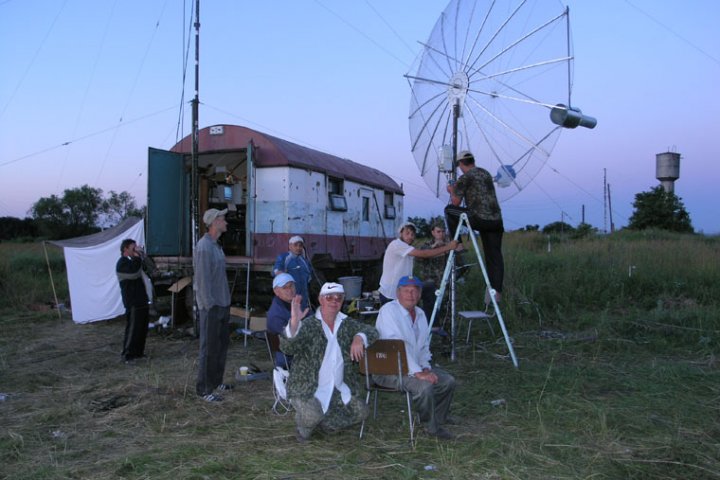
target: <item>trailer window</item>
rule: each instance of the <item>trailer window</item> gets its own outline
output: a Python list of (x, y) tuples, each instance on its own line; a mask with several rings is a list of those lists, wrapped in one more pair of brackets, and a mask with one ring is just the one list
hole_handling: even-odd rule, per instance
[(338, 178), (328, 177), (328, 184), (329, 206), (332, 211), (347, 211), (347, 203), (344, 195), (343, 180)]
[(329, 201), (330, 209), (334, 211), (347, 211), (347, 203), (345, 197), (340, 195), (330, 193), (329, 197)]
[(393, 202), (393, 193), (389, 192), (384, 192), (384, 215), (386, 219), (396, 219), (396, 213), (395, 208)]
[(362, 196), (362, 221), (369, 221), (370, 200), (369, 197)]

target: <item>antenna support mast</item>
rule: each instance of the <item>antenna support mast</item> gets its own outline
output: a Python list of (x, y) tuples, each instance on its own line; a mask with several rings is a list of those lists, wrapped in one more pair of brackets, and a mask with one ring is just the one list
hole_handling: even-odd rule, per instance
[(199, 10), (200, 0), (196, 0), (195, 13), (196, 13), (194, 25), (195, 31), (195, 80), (194, 97), (192, 101), (192, 136), (191, 159), (191, 211), (192, 233), (192, 239), (193, 251), (199, 239), (199, 181), (198, 168), (199, 102), (199, 40), (200, 18)]

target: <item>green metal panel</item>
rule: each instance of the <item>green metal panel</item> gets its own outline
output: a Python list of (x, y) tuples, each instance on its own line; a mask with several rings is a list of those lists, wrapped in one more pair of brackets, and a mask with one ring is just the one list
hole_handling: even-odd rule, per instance
[(148, 157), (148, 195), (147, 208), (148, 222), (146, 238), (147, 243), (146, 250), (148, 254), (159, 256), (188, 256), (192, 255), (190, 236), (190, 213), (189, 176), (185, 174), (184, 161), (184, 155), (159, 149), (149, 148)]

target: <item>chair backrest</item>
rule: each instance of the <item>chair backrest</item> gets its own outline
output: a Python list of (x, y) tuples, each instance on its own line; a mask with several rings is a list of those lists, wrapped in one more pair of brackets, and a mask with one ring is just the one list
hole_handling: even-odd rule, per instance
[(271, 333), (270, 331), (266, 331), (266, 336), (271, 354), (274, 355), (274, 353), (280, 350), (279, 334)]
[(381, 339), (376, 341), (370, 346), (366, 350), (364, 361), (359, 364), (361, 373), (365, 375), (398, 375), (402, 377), (408, 375), (408, 370), (405, 345), (404, 341), (396, 339)]

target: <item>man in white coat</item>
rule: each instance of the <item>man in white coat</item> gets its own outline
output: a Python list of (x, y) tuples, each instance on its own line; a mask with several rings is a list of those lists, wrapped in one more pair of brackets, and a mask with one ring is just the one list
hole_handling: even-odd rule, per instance
[[(397, 299), (382, 306), (379, 312), (376, 325), (381, 339), (399, 339), (405, 342), (409, 377), (403, 379), (402, 387), (412, 395), (414, 406), (428, 434), (444, 440), (454, 439), (454, 435), (442, 426), (456, 421), (449, 414), (451, 404), (456, 384), (453, 376), (438, 368), (432, 368), (431, 363), (429, 325), (423, 310), (416, 306), (421, 297), (422, 283), (416, 276), (402, 276), (397, 285)], [(380, 385), (395, 388), (399, 386), (397, 376), (385, 376), (377, 375), (372, 378)]]

